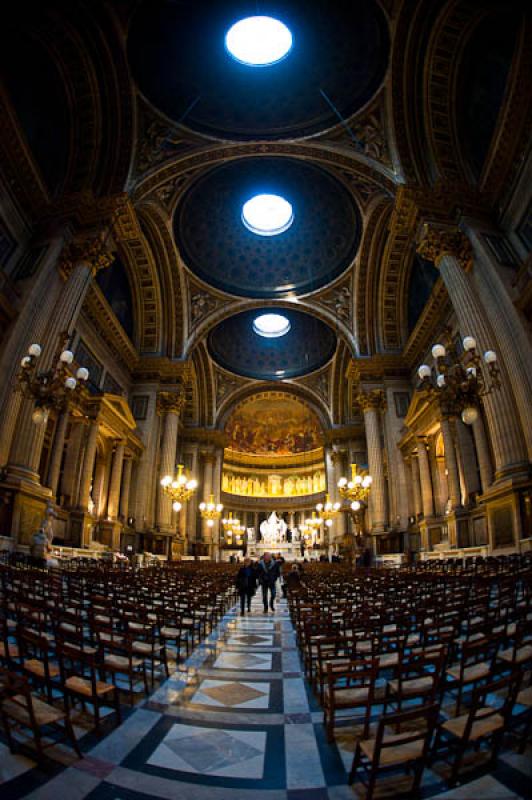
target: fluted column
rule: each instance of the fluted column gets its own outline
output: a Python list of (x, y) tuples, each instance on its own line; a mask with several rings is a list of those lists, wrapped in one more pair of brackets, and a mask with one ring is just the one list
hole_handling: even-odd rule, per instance
[(167, 475), (175, 476), (176, 456), (179, 421), (179, 416), (184, 404), (184, 397), (181, 393), (161, 392), (158, 397), (158, 411), (163, 417), (163, 433), (161, 449), (157, 503), (157, 523), (161, 529), (169, 531), (171, 527), (172, 515), (172, 499), (161, 489), (160, 480)]
[(103, 493), (105, 478), (106, 461), (102, 458), (97, 458), (94, 473), (93, 496), (94, 508), (94, 512), (97, 517), (103, 514)]
[(124, 463), (122, 479), (122, 484), (120, 496), (120, 515), (126, 524), (129, 513), (129, 502), (131, 483), (133, 460), (132, 458), (126, 458)]
[(93, 476), (97, 446), (97, 441), (99, 430), (99, 424), (97, 420), (92, 420), (89, 427), (83, 462), (79, 493), (79, 499), (78, 506), (84, 511), (88, 511), (91, 484)]
[(434, 516), (434, 504), (432, 484), (429, 461), (427, 451), (427, 444), (424, 437), (418, 437), (418, 457), (423, 513), (425, 518)]
[(79, 474), (78, 467), (81, 452), (84, 427), (82, 421), (72, 421), (69, 438), (67, 445), (64, 467), (62, 476), (60, 493), (65, 499), (67, 505), (73, 507), (75, 504), (78, 486), (77, 482), (77, 478)]
[(414, 503), (414, 507), (416, 519), (419, 517), (422, 512), (422, 502), (419, 467), (418, 463), (417, 454), (412, 453), (410, 462), (412, 481)]
[[(215, 463), (215, 454), (208, 452), (202, 453), (203, 465), (203, 490), (202, 497), (204, 502), (209, 502), (211, 493), (213, 492), (213, 474)], [(212, 538), (212, 528), (208, 525), (208, 521), (202, 518), (202, 537), (204, 542), (210, 543)]]
[(493, 482), (493, 472), (491, 460), (491, 455), (489, 449), (484, 422), (480, 413), (472, 426), (479, 468), (482, 492), (486, 492)]
[(380, 410), (383, 406), (383, 392), (379, 390), (374, 390), (368, 393), (360, 393), (357, 398), (363, 411), (367, 443), (369, 471), (373, 479), (370, 494), (370, 499), (372, 514), (372, 529), (377, 532), (384, 530), (388, 523), (386, 503), (386, 485), (381, 441), (380, 418)]
[(109, 489), (107, 513), (109, 518), (113, 521), (117, 519), (118, 514), (122, 472), (125, 452), (125, 441), (117, 441), (116, 448), (113, 457)]
[[(102, 250), (102, 240), (98, 237), (70, 243), (64, 251), (60, 260), (60, 268), (68, 277), (49, 317), (42, 344), (43, 350), (38, 362), (38, 371), (46, 371), (55, 368), (54, 360), (56, 356), (60, 333), (71, 335), (93, 275), (100, 269), (110, 264), (113, 259), (111, 255)], [(28, 479), (38, 483), (40, 479), (38, 471), (46, 429), (46, 425), (35, 425), (32, 420), (33, 401), (25, 400), (21, 405), (8, 464)]]
[(444, 416), (441, 421), (441, 429), (443, 438), (445, 461), (447, 472), (447, 479), (451, 509), (455, 509), (461, 505), (459, 476), (453, 434), (450, 420)]
[[(476, 340), (480, 352), (495, 348), (497, 340), (466, 271), (471, 267), (473, 255), (469, 240), (460, 231), (425, 225), (425, 234), (418, 248), (421, 255), (434, 263), (439, 269), (458, 319), (462, 335), (472, 335)], [(493, 450), (497, 478), (522, 470), (526, 464), (526, 449), (504, 364), (500, 362), (501, 376), (501, 388), (482, 398)]]
[(480, 486), (477, 467), (474, 444), (471, 431), (459, 418), (456, 422), (456, 430), (458, 454), (461, 466), (466, 497), (468, 502), (470, 496), (480, 490)]
[(64, 243), (63, 236), (58, 236), (49, 242), (48, 249), (31, 284), (23, 307), (12, 327), (9, 337), (0, 355), (0, 374), (2, 378), (0, 389), (0, 466), (5, 465), (8, 461), (16, 425), (21, 406), (25, 402), (32, 408), (29, 401), (23, 401), (22, 395), (15, 390), (15, 381), (22, 357), (26, 355), (28, 347), (35, 342), (43, 342), (47, 326), (52, 315), (63, 287), (59, 272), (56, 267), (57, 260)]
[(47, 485), (51, 490), (54, 500), (56, 497), (58, 488), (60, 471), (64, 448), (66, 434), (69, 418), (69, 413), (67, 411), (59, 415), (56, 425), (53, 442), (52, 451), (48, 472)]

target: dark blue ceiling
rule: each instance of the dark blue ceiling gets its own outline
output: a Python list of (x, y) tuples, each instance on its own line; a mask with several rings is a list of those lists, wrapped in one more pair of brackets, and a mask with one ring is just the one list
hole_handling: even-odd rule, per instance
[[(196, 0), (190, 3), (171, 0), (145, 0), (133, 16), (128, 34), (128, 53), (131, 67), (140, 89), (150, 102), (172, 119), (202, 133), (232, 139), (272, 139), (308, 135), (338, 124), (338, 117), (319, 91), (324, 91), (343, 117), (349, 116), (368, 102), (382, 82), (388, 62), (389, 36), (384, 14), (375, 0), (294, 0), (253, 2), (238, 0), (222, 3), (217, 0)], [(237, 19), (259, 13), (277, 17), (290, 27), (294, 37), (293, 49), (284, 60), (270, 67), (254, 68), (238, 63), (226, 53), (223, 36)]]
[[(195, 183), (182, 199), (174, 218), (175, 237), (185, 264), (198, 276), (215, 287), (236, 295), (263, 298), (283, 297), (289, 294), (301, 294), (320, 288), (335, 279), (352, 263), (359, 243), (362, 225), (360, 215), (352, 196), (341, 183), (326, 171), (309, 163), (285, 158), (256, 157), (232, 162), (209, 172)], [(263, 192), (283, 195), (293, 205), (294, 222), (288, 230), (276, 236), (260, 236), (249, 231), (241, 221), (242, 204), (252, 196)]]
[[(279, 380), (296, 377), (314, 371), (328, 362), (334, 354), (337, 342), (335, 333), (328, 325), (308, 314), (290, 309), (273, 308), (262, 308), (236, 314), (217, 325), (210, 333), (208, 339), (208, 349), (213, 359), (222, 367), (234, 373), (247, 377), (263, 380)], [(252, 326), (254, 320), (259, 314), (268, 312), (282, 314), (290, 320), (291, 330), (283, 337), (267, 339), (255, 333)]]

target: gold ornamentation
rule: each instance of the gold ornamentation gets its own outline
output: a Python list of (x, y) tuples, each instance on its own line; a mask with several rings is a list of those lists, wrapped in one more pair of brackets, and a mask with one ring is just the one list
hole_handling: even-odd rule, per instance
[(186, 403), (186, 397), (184, 391), (178, 391), (174, 392), (160, 392), (157, 397), (157, 412), (161, 415), (167, 413), (171, 413), (179, 415), (184, 408)]
[(67, 244), (61, 255), (59, 264), (62, 272), (68, 277), (76, 265), (81, 263), (86, 264), (90, 267), (93, 277), (100, 270), (109, 266), (113, 263), (115, 256), (106, 249), (106, 245), (107, 231), (102, 230), (99, 234), (89, 237), (81, 239), (76, 239)]
[(378, 389), (367, 392), (360, 391), (356, 398), (358, 404), (364, 412), (369, 409), (384, 410), (386, 406), (384, 392)]
[(426, 223), (423, 227), (423, 231), (421, 239), (417, 245), (417, 252), (423, 258), (432, 262), (438, 267), (442, 258), (447, 255), (452, 256), (458, 261), (462, 268), (466, 270), (470, 267), (473, 257), (473, 249), (467, 236), (457, 229), (436, 226)]

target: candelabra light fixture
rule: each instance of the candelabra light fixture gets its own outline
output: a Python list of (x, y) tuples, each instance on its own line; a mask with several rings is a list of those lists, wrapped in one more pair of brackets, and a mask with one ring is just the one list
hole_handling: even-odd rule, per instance
[(172, 506), (173, 510), (177, 512), (181, 510), (182, 504), (190, 499), (196, 490), (198, 484), (196, 480), (187, 476), (184, 469), (184, 465), (179, 464), (177, 475), (174, 477), (167, 475), (162, 478), (160, 482), (163, 490), (173, 501)]
[(452, 344), (446, 347), (439, 342), (432, 347), (432, 353), (435, 363), (433, 368), (424, 363), (417, 369), (420, 382), (417, 388), (437, 397), (443, 414), (448, 417), (460, 416), (464, 424), (472, 425), (478, 417), (479, 402), (481, 398), (490, 394), (501, 387), (500, 372), (495, 351), (487, 350), (482, 356), (478, 353), (475, 339), (471, 336), (465, 336), (462, 342), (463, 352), (460, 356)]
[(352, 511), (357, 512), (361, 509), (362, 505), (367, 499), (373, 480), (372, 476), (368, 474), (362, 475), (357, 472), (357, 464), (351, 463), (351, 479), (342, 476), (337, 483), (340, 495), (344, 499), (350, 501), (350, 506)]
[(326, 493), (325, 503), (319, 503), (316, 505), (316, 509), (327, 527), (331, 527), (333, 523), (333, 519), (337, 516), (341, 508), (341, 502), (332, 502), (328, 493)]
[(213, 527), (216, 520), (220, 519), (223, 509), (223, 504), (214, 502), (214, 496), (211, 492), (208, 502), (200, 502), (199, 507), (201, 517), (207, 521), (207, 527)]
[(84, 367), (79, 367), (74, 376), (71, 366), (75, 355), (67, 348), (68, 336), (64, 333), (61, 337), (62, 342), (54, 359), (55, 366), (49, 370), (40, 372), (37, 365), (38, 360), (42, 352), (42, 347), (37, 342), (30, 345), (27, 355), (21, 359), (21, 370), (18, 376), (18, 387), (24, 397), (33, 400), (35, 404), (32, 419), (35, 424), (42, 425), (46, 423), (51, 409), (61, 412), (66, 410), (70, 403), (81, 395), (83, 387), (89, 376), (89, 371)]

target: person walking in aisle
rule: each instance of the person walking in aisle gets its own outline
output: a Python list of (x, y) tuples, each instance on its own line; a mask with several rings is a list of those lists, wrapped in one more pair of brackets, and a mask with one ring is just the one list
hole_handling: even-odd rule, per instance
[(262, 588), (262, 593), (264, 608), (264, 613), (268, 613), (268, 590), (270, 593), (270, 609), (274, 612), (274, 603), (276, 595), (276, 583), (280, 573), (279, 565), (277, 561), (272, 558), (271, 553), (265, 552), (258, 565), (258, 578)]
[(247, 602), (247, 610), (251, 613), (251, 600), (256, 590), (256, 574), (250, 558), (246, 557), (237, 574), (235, 584), (240, 597), (241, 614), (245, 615), (246, 600)]

